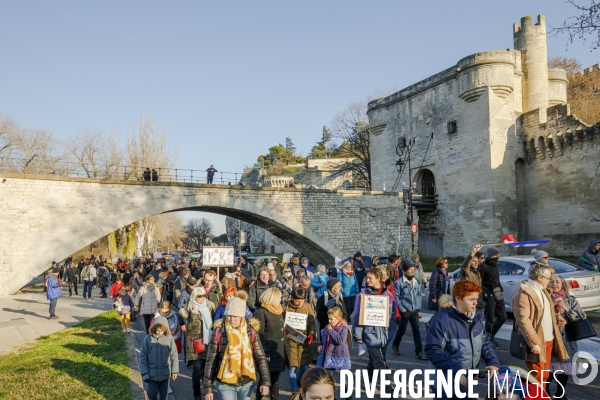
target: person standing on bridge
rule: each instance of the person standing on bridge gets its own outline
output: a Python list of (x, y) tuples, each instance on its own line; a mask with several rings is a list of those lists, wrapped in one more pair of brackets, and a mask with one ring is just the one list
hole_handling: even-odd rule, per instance
[(150, 181), (151, 179), (151, 172), (149, 168), (146, 168), (143, 173), (143, 177), (144, 181)]
[(151, 176), (153, 182), (157, 182), (159, 180), (159, 176), (158, 172), (154, 169), (152, 169)]
[(213, 182), (213, 178), (215, 173), (218, 172), (214, 167), (212, 164), (206, 171), (207, 173), (207, 184), (212, 184)]

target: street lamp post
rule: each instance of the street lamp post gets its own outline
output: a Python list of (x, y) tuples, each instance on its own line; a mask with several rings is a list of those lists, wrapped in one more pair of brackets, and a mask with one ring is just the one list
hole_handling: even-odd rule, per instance
[[(398, 142), (396, 152), (400, 158), (396, 163), (396, 168), (398, 172), (398, 179), (393, 189), (395, 191), (406, 166), (406, 162), (402, 159), (405, 149), (407, 153), (405, 158), (408, 160), (408, 189), (403, 190), (403, 195), (405, 207), (406, 225), (410, 226), (413, 222), (413, 215), (412, 198), (413, 188), (411, 176), (411, 152), (415, 142), (415, 137), (407, 141), (406, 138), (401, 138)], [(415, 250), (414, 235), (411, 234), (411, 247), (413, 253)], [(400, 229), (402, 224), (399, 225), (399, 234), (397, 248), (398, 250), (400, 235)]]

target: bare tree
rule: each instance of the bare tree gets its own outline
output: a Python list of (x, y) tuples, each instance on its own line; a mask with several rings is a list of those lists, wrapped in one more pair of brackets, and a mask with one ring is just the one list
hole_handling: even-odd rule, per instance
[(91, 131), (89, 129), (81, 132), (73, 138), (64, 141), (64, 146), (70, 156), (75, 158), (77, 166), (81, 168), (88, 178), (98, 178), (113, 179), (117, 178), (120, 170), (122, 157), (122, 151), (119, 146), (119, 139), (117, 131), (107, 137), (103, 131), (97, 130)]
[(43, 130), (34, 130), (19, 128), (13, 136), (14, 160), (11, 167), (20, 172), (34, 174), (57, 175), (68, 175), (71, 171), (71, 167), (59, 154), (57, 150), (59, 143), (50, 132)]
[(572, 0), (566, 0), (567, 3), (572, 5), (575, 9), (575, 15), (568, 17), (560, 27), (553, 27), (551, 32), (553, 35), (562, 34), (567, 34), (569, 38), (567, 43), (571, 43), (576, 39), (581, 39), (584, 43), (591, 37), (591, 42), (590, 46), (593, 51), (600, 46), (600, 0), (590, 0), (588, 5), (582, 5)]
[(213, 227), (212, 222), (205, 218), (195, 218), (190, 220), (186, 223), (184, 228), (186, 236), (185, 241), (186, 247), (190, 247), (196, 249), (200, 249), (206, 244), (214, 237), (213, 232)]
[(600, 71), (597, 69), (592, 69), (583, 73), (581, 63), (576, 58), (556, 57), (552, 57), (548, 63), (550, 68), (561, 68), (566, 70), (569, 83), (567, 87), (567, 101), (570, 105), (572, 113), (585, 122), (590, 125), (600, 122)]
[(12, 153), (14, 149), (14, 144), (15, 136), (19, 129), (17, 125), (11, 118), (5, 117), (0, 114), (0, 167), (9, 164)]
[(128, 175), (139, 179), (144, 168), (167, 169), (173, 168), (177, 161), (178, 155), (176, 150), (170, 151), (167, 146), (168, 142), (168, 132), (165, 126), (160, 134), (156, 131), (154, 118), (142, 116), (137, 127), (132, 125), (127, 132), (126, 151), (126, 158), (129, 166), (133, 167), (134, 171), (128, 171)]
[(185, 236), (185, 232), (183, 219), (179, 213), (165, 213), (157, 216), (155, 236), (157, 240), (161, 240), (163, 244), (163, 248), (168, 248), (173, 249), (183, 244), (183, 239)]

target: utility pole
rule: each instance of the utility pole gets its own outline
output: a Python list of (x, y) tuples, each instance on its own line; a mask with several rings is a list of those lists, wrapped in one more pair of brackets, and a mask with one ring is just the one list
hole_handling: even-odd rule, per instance
[(237, 223), (237, 235), (238, 233), (237, 242), (238, 252), (238, 256), (241, 256), (241, 222), (238, 218)]

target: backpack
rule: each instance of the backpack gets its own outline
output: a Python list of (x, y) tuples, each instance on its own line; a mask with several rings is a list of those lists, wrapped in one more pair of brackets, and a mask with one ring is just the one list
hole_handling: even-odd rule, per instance
[(89, 279), (90, 277), (90, 269), (89, 265), (83, 268), (81, 275), (83, 279)]

